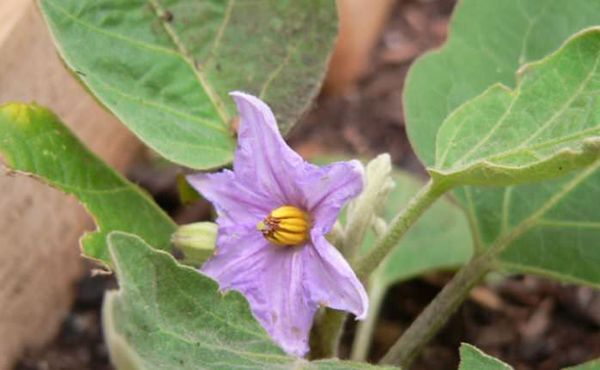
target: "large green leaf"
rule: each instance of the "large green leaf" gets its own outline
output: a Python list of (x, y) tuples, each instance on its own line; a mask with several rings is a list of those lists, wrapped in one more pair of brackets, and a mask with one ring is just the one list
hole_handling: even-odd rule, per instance
[(556, 53), (536, 63), (528, 65), (519, 72), (520, 80), (516, 89), (511, 92), (501, 85), (495, 85), (484, 93), (461, 106), (444, 121), (437, 134), (436, 155), (436, 164), (430, 171), (433, 177), (441, 177), (458, 184), (488, 184), (495, 185), (528, 182), (556, 177), (575, 169), (587, 166), (600, 157), (600, 71), (598, 67), (600, 59), (600, 28), (593, 28), (574, 36)]
[(411, 142), (420, 159), (429, 166), (434, 164), (436, 136), (440, 125), (449, 114), (468, 100), (481, 94), (492, 85), (499, 82), (510, 87), (516, 86), (515, 73), (522, 65), (542, 58), (556, 49), (571, 35), (587, 27), (600, 24), (600, 2), (585, 0), (570, 0), (566, 6), (564, 0), (459, 0), (452, 17), (448, 42), (439, 50), (428, 53), (413, 64), (408, 74), (404, 92), (404, 108), (408, 124), (407, 128)]
[(225, 370), (246, 369), (384, 369), (366, 364), (331, 360), (312, 362), (287, 356), (276, 346), (251, 314), (247, 301), (238, 292), (219, 293), (217, 283), (189, 267), (178, 265), (170, 254), (153, 249), (137, 236), (116, 232), (109, 236), (110, 250), (119, 280), (120, 291), (107, 293), (103, 309), (103, 326), (112, 359), (119, 369), (221, 369)]
[(232, 127), (235, 109), (227, 94), (233, 90), (242, 90), (261, 96), (272, 106), (284, 132), (294, 123), (316, 93), (321, 82), (337, 28), (334, 2), (329, 0), (256, 0), (252, 1), (218, 0), (104, 0), (92, 1), (70, 0), (38, 0), (65, 62), (98, 98), (147, 144), (170, 160), (190, 167), (203, 169), (223, 165), (231, 160), (235, 146)]
[[(492, 0), (462, 0), (455, 11), (449, 43), (439, 52), (428, 54), (412, 67), (405, 92), (408, 129), (412, 131), (411, 142), (424, 162), (432, 165), (436, 133), (446, 115), (496, 82), (514, 85), (514, 69), (523, 63), (551, 52), (572, 33), (587, 25), (600, 23), (600, 3), (573, 0), (566, 8), (562, 2), (553, 0), (505, 1), (500, 3)], [(596, 248), (600, 240), (600, 217), (594, 205), (600, 197), (600, 172), (598, 162), (582, 172), (542, 183), (496, 188), (465, 187), (456, 192), (471, 221), (476, 247), (481, 250), (495, 243), (504, 243), (506, 247), (501, 257), (503, 266), (519, 271), (535, 273), (568, 281), (600, 285), (600, 272), (596, 267), (600, 261), (600, 249)], [(540, 97), (540, 104), (548, 104), (543, 100), (545, 93)], [(520, 131), (517, 125), (513, 132)]]
[(460, 347), (460, 361), (459, 370), (513, 370), (512, 367), (493, 357), (486, 354), (477, 348), (466, 343), (462, 343)]
[(9, 170), (31, 175), (77, 198), (94, 217), (98, 227), (97, 231), (87, 234), (82, 240), (82, 246), (86, 256), (109, 263), (106, 237), (112, 230), (118, 230), (137, 233), (153, 243), (157, 248), (170, 249), (170, 237), (175, 228), (175, 224), (154, 202), (147, 194), (118, 174), (81, 144), (63, 124), (49, 111), (36, 105), (16, 104), (8, 104), (0, 107), (0, 154)]

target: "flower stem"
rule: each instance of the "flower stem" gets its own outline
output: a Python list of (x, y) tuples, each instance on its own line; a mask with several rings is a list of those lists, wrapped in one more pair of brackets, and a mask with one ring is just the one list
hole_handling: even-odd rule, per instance
[(495, 252), (490, 251), (475, 257), (459, 271), (417, 318), (394, 345), (390, 349), (380, 362), (384, 364), (398, 364), (404, 369), (408, 369), (413, 360), (417, 357), (421, 350), (428, 342), (445, 324), (466, 298), (473, 287), (479, 283), (482, 279), (492, 268)]
[(373, 333), (378, 316), (386, 291), (383, 284), (377, 282), (373, 282), (370, 284), (371, 288), (369, 294), (369, 311), (366, 320), (357, 323), (357, 329), (352, 348), (351, 355), (351, 360), (358, 361), (366, 361), (369, 351)]
[(313, 360), (325, 358), (337, 357), (337, 353), (339, 342), (344, 324), (347, 316), (346, 312), (326, 308), (320, 316), (315, 322), (311, 331), (310, 342), (310, 359)]
[[(431, 205), (451, 187), (448, 184), (431, 180), (416, 194), (394, 220), (388, 229), (387, 233), (381, 238), (365, 257), (359, 260), (354, 269), (361, 281), (367, 281), (370, 274), (374, 271), (407, 231)], [(311, 332), (310, 345), (311, 350), (310, 355), (311, 359), (327, 358), (336, 356), (343, 325), (347, 316), (346, 313), (330, 309), (326, 309), (322, 315), (316, 320)]]
[(447, 184), (435, 182), (431, 178), (428, 183), (413, 197), (407, 205), (392, 222), (387, 232), (363, 258), (359, 260), (355, 267), (355, 270), (360, 280), (365, 281), (369, 276), (379, 265), (409, 229), (430, 206), (450, 188)]

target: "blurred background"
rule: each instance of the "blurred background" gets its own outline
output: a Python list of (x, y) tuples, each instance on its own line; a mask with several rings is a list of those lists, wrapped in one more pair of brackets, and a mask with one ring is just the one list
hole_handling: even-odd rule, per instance
[[(76, 202), (27, 178), (0, 175), (0, 369), (38, 370), (47, 369), (111, 369), (100, 326), (100, 310), (104, 290), (116, 287), (113, 278), (95, 270), (94, 265), (79, 258), (78, 239), (84, 229), (93, 229), (93, 222)], [(454, 0), (337, 0), (341, 20), (340, 35), (321, 94), (288, 137), (292, 146), (308, 159), (328, 154), (344, 153), (367, 158), (389, 151), (395, 165), (425, 176), (424, 169), (412, 151), (405, 132), (402, 105), (402, 90), (406, 73), (411, 63), (424, 52), (440, 46), (445, 40)], [(568, 286), (531, 276), (514, 276), (495, 280), (476, 289), (448, 325), (428, 346), (414, 369), (457, 369), (459, 342), (468, 342), (520, 369), (552, 370), (600, 356), (600, 294), (588, 287)], [(99, 155), (149, 192), (178, 223), (188, 223), (211, 218), (211, 209), (208, 203), (182, 204), (177, 191), (177, 176), (182, 169), (166, 164), (146, 149), (109, 113), (97, 104), (65, 69), (57, 55), (47, 30), (32, 0), (1, 0), (0, 8), (0, 103), (11, 101), (34, 101), (52, 108)], [(396, 285), (388, 294), (376, 329), (369, 359), (376, 362), (408, 325), (449, 279), (452, 273), (434, 273)], [(340, 355), (347, 357), (352, 338), (354, 322), (350, 322)]]

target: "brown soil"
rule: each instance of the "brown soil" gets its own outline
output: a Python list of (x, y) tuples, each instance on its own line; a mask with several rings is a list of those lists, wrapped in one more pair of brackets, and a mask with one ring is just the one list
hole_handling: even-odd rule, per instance
[[(579, 363), (600, 356), (600, 293), (589, 288), (569, 286), (534, 277), (512, 277), (477, 289), (445, 328), (426, 349), (414, 368), (418, 370), (455, 370), (458, 363), (457, 348), (461, 342), (468, 342), (520, 369), (552, 370)], [(395, 164), (422, 174), (422, 168), (411, 149), (405, 133), (401, 96), (405, 74), (411, 62), (424, 51), (441, 44), (446, 36), (448, 18), (454, 4), (453, 0), (405, 0), (398, 2), (372, 59), (371, 68), (355, 90), (342, 97), (320, 97), (314, 108), (292, 132), (288, 140), (304, 155), (345, 152), (366, 157), (389, 151)], [(19, 370), (49, 369), (66, 370), (92, 369), (97, 370), (111, 369), (99, 324), (99, 312), (104, 290), (115, 286), (113, 279), (103, 276), (84, 278), (78, 288), (77, 300), (58, 337), (44, 349), (27, 352), (15, 368)], [(402, 332), (450, 278), (444, 274), (434, 274), (399, 284), (390, 290), (375, 331), (374, 342), (369, 360), (374, 362), (381, 357)], [(208, 218), (211, 210), (207, 204), (181, 207), (175, 189), (175, 170), (155, 167), (145, 160), (133, 169), (131, 177), (149, 190), (164, 207), (181, 223)], [(341, 354), (346, 356), (355, 325), (349, 322)]]

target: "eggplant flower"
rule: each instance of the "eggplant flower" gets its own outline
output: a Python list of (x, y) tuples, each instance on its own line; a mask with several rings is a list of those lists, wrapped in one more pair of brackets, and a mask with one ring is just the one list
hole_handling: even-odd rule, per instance
[(351, 312), (359, 319), (365, 318), (368, 307), (368, 299), (364, 288), (343, 256), (324, 237), (331, 229), (345, 203), (360, 193), (363, 187), (363, 168), (359, 161), (340, 162), (321, 167), (306, 162), (283, 141), (273, 114), (267, 105), (257, 98), (240, 92), (232, 92), (241, 119), (238, 134), (238, 147), (234, 158), (233, 169), (211, 174), (195, 174), (188, 177), (188, 182), (215, 206), (218, 214), (218, 232), (215, 255), (202, 266), (201, 271), (218, 282), (222, 291), (233, 289), (242, 293), (248, 300), (253, 314), (276, 342), (289, 354), (303, 357), (308, 351), (308, 339), (314, 316), (320, 305)]

